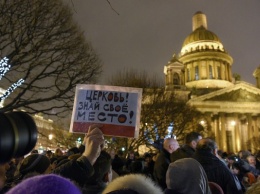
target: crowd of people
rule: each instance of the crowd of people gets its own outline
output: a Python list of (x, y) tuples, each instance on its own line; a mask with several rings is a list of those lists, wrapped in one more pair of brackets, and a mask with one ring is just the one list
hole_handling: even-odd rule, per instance
[(184, 145), (180, 145), (176, 139), (172, 138), (168, 138), (164, 139), (162, 149), (155, 153), (146, 153), (140, 156), (138, 152), (130, 151), (125, 159), (122, 150), (108, 149), (104, 149), (104, 137), (100, 129), (103, 126), (93, 125), (89, 129), (84, 139), (83, 145), (78, 148), (76, 147), (69, 149), (65, 154), (58, 148), (54, 153), (51, 151), (47, 151), (43, 154), (39, 154), (37, 150), (33, 150), (28, 156), (14, 159), (6, 163), (0, 165), (0, 193), (15, 194), (25, 193), (30, 194), (40, 193), (71, 194), (153, 194), (254, 194), (260, 193), (260, 153), (254, 154), (247, 150), (243, 150), (236, 154), (228, 154), (218, 149), (216, 142), (209, 138), (202, 138), (201, 134), (194, 132), (187, 134)]

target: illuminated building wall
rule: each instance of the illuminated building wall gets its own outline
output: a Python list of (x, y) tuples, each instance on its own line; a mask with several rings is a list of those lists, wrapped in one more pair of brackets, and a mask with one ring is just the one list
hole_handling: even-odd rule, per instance
[(259, 137), (260, 123), (260, 68), (259, 66), (253, 74), (257, 82), (256, 86), (249, 83), (235, 81), (232, 75), (233, 58), (228, 54), (218, 36), (207, 29), (207, 20), (206, 15), (201, 12), (196, 12), (192, 19), (192, 33), (186, 37), (183, 43), (181, 50), (178, 55), (174, 54), (172, 58), (164, 68), (165, 80), (165, 86), (167, 91), (173, 91), (177, 93), (184, 92), (187, 96), (187, 103), (195, 107), (204, 115), (205, 127), (210, 130), (209, 134), (214, 137), (220, 149), (230, 152), (237, 152), (242, 149), (249, 149), (253, 151), (259, 148), (252, 144), (248, 144), (248, 141), (254, 137)]

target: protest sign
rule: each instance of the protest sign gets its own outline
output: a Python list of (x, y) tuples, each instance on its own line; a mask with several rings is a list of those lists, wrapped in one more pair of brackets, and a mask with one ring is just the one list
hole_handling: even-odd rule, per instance
[(140, 117), (141, 106), (142, 90), (141, 88), (120, 87), (116, 86), (92, 85), (85, 85), (81, 84), (76, 86), (76, 90), (73, 110), (70, 129), (70, 132), (81, 133), (86, 133), (90, 125), (95, 124), (101, 124), (103, 125), (101, 129), (104, 135), (112, 136), (127, 137), (137, 137), (139, 133)]

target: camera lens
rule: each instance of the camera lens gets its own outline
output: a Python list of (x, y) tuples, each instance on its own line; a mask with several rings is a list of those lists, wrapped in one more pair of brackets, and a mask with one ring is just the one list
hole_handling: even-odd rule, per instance
[(22, 112), (12, 112), (8, 113), (0, 113), (0, 163), (4, 163), (9, 161), (10, 159), (19, 157), (23, 156), (31, 151), (35, 146), (37, 141), (37, 137), (38, 133), (36, 125), (32, 117), (27, 114), (28, 113)]

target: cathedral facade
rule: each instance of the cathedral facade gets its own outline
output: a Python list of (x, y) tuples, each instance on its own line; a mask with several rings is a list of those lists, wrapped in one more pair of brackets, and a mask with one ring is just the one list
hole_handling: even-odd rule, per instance
[(206, 15), (201, 12), (196, 12), (192, 18), (192, 33), (185, 38), (181, 50), (178, 55), (174, 54), (172, 58), (164, 68), (166, 90), (180, 92), (187, 94), (187, 103), (197, 109), (203, 114), (203, 118), (198, 122), (212, 134), (221, 150), (235, 153), (241, 150), (249, 150), (256, 151), (257, 147), (252, 143), (254, 138), (259, 138), (260, 124), (260, 68), (257, 68), (253, 74), (256, 79), (256, 86), (246, 82), (238, 81), (233, 77), (232, 72), (233, 59), (225, 49), (222, 43), (216, 34), (207, 29), (207, 20)]

